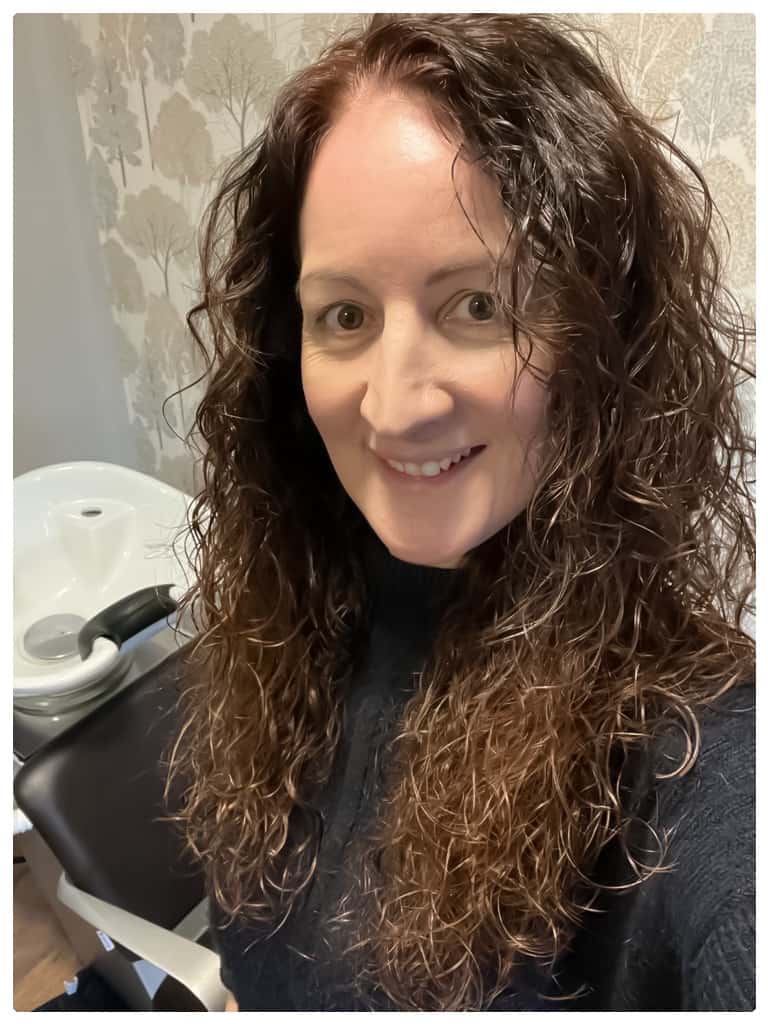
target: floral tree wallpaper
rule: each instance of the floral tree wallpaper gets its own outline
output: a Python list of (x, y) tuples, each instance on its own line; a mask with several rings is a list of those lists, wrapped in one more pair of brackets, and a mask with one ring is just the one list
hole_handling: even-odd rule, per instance
[[(178, 392), (202, 374), (203, 364), (183, 319), (196, 300), (196, 231), (221, 171), (260, 130), (277, 89), (290, 74), (311, 61), (337, 33), (362, 21), (363, 14), (173, 14), (66, 14), (62, 20), (77, 98), (91, 189), (111, 295), (127, 403), (142, 471), (193, 494), (198, 489), (192, 458), (180, 439), (190, 429), (203, 384)], [(751, 316), (754, 308), (755, 186), (755, 27), (753, 14), (617, 14), (574, 17), (585, 27), (599, 29), (598, 50), (615, 55), (626, 90), (702, 168), (731, 236), (728, 266), (730, 285)]]

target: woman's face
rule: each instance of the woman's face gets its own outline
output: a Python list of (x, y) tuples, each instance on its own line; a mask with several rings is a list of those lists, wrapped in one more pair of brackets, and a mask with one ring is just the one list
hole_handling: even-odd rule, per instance
[[(494, 182), (468, 163), (456, 161), (453, 184), (450, 171), (457, 147), (446, 140), (423, 105), (402, 95), (370, 90), (345, 110), (321, 145), (309, 174), (300, 223), (301, 272), (298, 292), (303, 313), (302, 380), (307, 407), (342, 485), (393, 556), (410, 563), (445, 568), (457, 567), (465, 554), (503, 528), (527, 506), (538, 470), (537, 444), (545, 437), (547, 392), (528, 369), (523, 370), (489, 297), (493, 257), (501, 256), (508, 231)], [(387, 457), (433, 473), (435, 462), (482, 444), (482, 451), (436, 476), (413, 476), (388, 467)], [(546, 356), (534, 353), (532, 363), (547, 372)], [(481, 239), (466, 218), (455, 192)]]

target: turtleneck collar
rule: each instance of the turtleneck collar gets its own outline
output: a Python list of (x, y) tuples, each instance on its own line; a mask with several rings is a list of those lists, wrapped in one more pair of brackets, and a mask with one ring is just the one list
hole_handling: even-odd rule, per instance
[(370, 594), (376, 614), (388, 617), (410, 616), (419, 611), (436, 610), (447, 596), (457, 579), (465, 573), (464, 567), (450, 569), (419, 565), (403, 561), (392, 555), (369, 526), (364, 551), (364, 566)]

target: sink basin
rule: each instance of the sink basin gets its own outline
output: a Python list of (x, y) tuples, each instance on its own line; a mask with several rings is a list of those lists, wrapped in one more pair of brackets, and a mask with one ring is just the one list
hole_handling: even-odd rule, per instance
[(92, 698), (95, 693), (118, 682), (130, 664), (130, 650), (122, 651), (121, 639), (145, 627), (154, 619), (166, 618), (194, 578), (185, 556), (186, 512), (192, 499), (181, 491), (134, 470), (106, 462), (80, 461), (47, 466), (24, 474), (14, 479), (14, 704), (45, 713)]

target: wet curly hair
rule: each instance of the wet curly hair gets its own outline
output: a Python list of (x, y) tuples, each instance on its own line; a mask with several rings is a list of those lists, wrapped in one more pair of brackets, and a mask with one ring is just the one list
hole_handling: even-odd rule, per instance
[[(570, 19), (498, 14), (377, 14), (341, 35), (282, 87), (262, 130), (226, 171), (201, 228), (202, 297), (187, 319), (207, 362), (206, 387), (193, 427), (202, 435), (202, 486), (188, 513), (198, 579), (182, 601), (199, 630), (190, 656), (196, 670), (182, 697), (183, 721), (172, 756), (168, 787), (182, 786), (175, 817), (205, 868), (212, 895), (225, 912), (279, 925), (314, 873), (318, 826), (308, 794), (327, 780), (340, 735), (342, 701), (366, 641), (369, 602), (362, 553), (366, 523), (341, 486), (304, 402), (300, 377), (302, 314), (294, 291), (300, 270), (298, 219), (312, 156), (345, 105), (371, 83), (423, 98), (457, 146), (457, 158), (477, 161), (496, 183), (508, 222), (510, 256), (498, 265), (493, 287), (517, 352), (534, 338), (553, 352), (547, 448), (535, 490), (524, 512), (466, 556), (462, 584), (440, 619), (431, 651), (392, 738), (378, 820), (361, 865), (353, 944), (363, 991), (372, 985), (399, 1009), (481, 1010), (508, 984), (521, 957), (554, 958), (591, 905), (589, 872), (607, 841), (623, 836), (630, 816), (620, 797), (621, 765), (668, 723), (677, 722), (688, 737), (687, 756), (670, 778), (690, 770), (700, 745), (697, 712), (754, 671), (755, 645), (744, 618), (754, 610), (754, 506), (749, 487), (755, 440), (743, 432), (736, 371), (755, 378), (747, 357), (754, 332), (726, 285), (713, 219), (717, 211), (702, 174), (677, 146), (636, 108)], [(294, 813), (309, 823), (303, 841), (288, 849), (288, 823)], [(655, 864), (634, 865), (636, 885), (665, 866), (662, 836)]]

